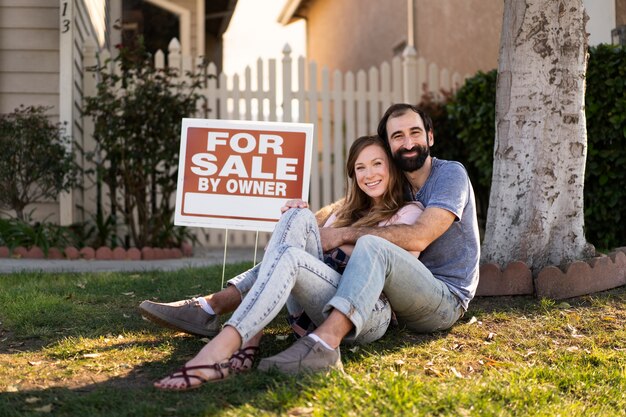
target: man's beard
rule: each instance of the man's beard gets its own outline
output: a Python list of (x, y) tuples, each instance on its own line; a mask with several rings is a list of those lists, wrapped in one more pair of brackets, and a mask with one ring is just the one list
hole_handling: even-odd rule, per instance
[[(410, 149), (406, 149), (402, 148), (396, 151), (393, 156), (394, 161), (399, 168), (403, 171), (408, 172), (413, 172), (422, 168), (426, 160), (430, 154), (430, 147), (428, 146), (416, 145)], [(403, 157), (404, 154), (414, 152), (418, 153), (415, 156), (407, 158)]]

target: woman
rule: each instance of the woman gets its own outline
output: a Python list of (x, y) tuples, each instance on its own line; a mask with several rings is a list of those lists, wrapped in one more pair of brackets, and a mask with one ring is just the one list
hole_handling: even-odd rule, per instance
[[(322, 253), (318, 226), (312, 213), (305, 209), (290, 209), (285, 212), (278, 223), (266, 248), (265, 254), (254, 283), (222, 330), (192, 359), (182, 368), (169, 376), (155, 383), (156, 388), (164, 390), (186, 390), (198, 387), (206, 382), (220, 380), (227, 376), (231, 367), (229, 358), (252, 338), (258, 338), (261, 331), (280, 311), (287, 301), (291, 300), (290, 313), (297, 309), (307, 314), (315, 325), (324, 321), (328, 302), (334, 294), (341, 277), (341, 272), (352, 250), (352, 246), (343, 246), (327, 254)], [(394, 223), (413, 224), (423, 209), (418, 203), (404, 203), (404, 176), (397, 170), (382, 139), (376, 136), (358, 138), (350, 148), (347, 163), (348, 193), (342, 204), (325, 222), (324, 227), (352, 225), (361, 226), (384, 225)], [(388, 308), (375, 308), (362, 329), (355, 329), (352, 339), (372, 341), (382, 336), (388, 327), (391, 313)]]

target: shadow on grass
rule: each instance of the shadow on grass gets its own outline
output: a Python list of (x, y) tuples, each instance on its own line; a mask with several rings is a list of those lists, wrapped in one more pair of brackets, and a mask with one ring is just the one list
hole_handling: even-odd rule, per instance
[(257, 403), (255, 407), (263, 407), (263, 398), (271, 387), (281, 380), (254, 373), (247, 375), (235, 375), (219, 383), (207, 384), (198, 389), (187, 392), (162, 392), (152, 388), (152, 382), (164, 376), (185, 362), (179, 358), (188, 352), (187, 347), (173, 351), (171, 359), (161, 362), (153, 362), (135, 366), (122, 376), (109, 377), (99, 381), (94, 381), (99, 378), (95, 375), (92, 381), (72, 380), (72, 387), (57, 387), (22, 390), (16, 393), (0, 393), (0, 416), (41, 415), (41, 412), (50, 412), (56, 416), (128, 416), (215, 415), (226, 410), (239, 407), (248, 403)]

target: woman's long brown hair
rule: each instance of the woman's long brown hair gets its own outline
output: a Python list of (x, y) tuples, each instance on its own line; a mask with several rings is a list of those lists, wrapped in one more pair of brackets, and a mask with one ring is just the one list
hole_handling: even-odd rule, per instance
[[(354, 141), (349, 151), (346, 163), (346, 180), (347, 194), (336, 214), (337, 218), (331, 227), (356, 226), (376, 226), (382, 221), (389, 220), (405, 204), (404, 189), (406, 182), (404, 174), (396, 167), (389, 150), (383, 140), (378, 135), (360, 137)], [(357, 158), (365, 148), (372, 145), (380, 147), (384, 152), (387, 158), (387, 165), (389, 169), (389, 182), (387, 190), (383, 193), (380, 206), (374, 207), (374, 200), (358, 187), (355, 175), (355, 166)]]

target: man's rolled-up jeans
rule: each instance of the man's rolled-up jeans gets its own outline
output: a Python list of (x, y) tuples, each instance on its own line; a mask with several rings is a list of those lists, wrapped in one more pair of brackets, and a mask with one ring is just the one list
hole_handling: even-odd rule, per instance
[(376, 300), (375, 294), (384, 291), (397, 317), (399, 323), (416, 332), (425, 333), (439, 331), (449, 328), (463, 315), (464, 311), (459, 299), (449, 290), (446, 284), (436, 278), (414, 255), (382, 238), (370, 235), (366, 235), (358, 239), (335, 295), (323, 310), (327, 312), (334, 308), (349, 312), (348, 316), (355, 325), (355, 331), (358, 333)]

